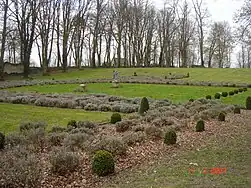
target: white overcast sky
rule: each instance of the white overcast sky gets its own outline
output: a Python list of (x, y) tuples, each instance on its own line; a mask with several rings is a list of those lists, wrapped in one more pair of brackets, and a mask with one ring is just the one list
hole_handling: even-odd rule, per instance
[[(233, 19), (232, 19), (235, 12), (239, 10), (244, 3), (244, 0), (203, 0), (203, 4), (208, 7), (209, 13), (210, 11), (212, 21), (228, 21), (233, 27)], [(152, 0), (155, 5), (159, 8), (163, 7), (164, 1), (166, 0)], [(192, 2), (192, 0), (187, 0), (188, 2)]]

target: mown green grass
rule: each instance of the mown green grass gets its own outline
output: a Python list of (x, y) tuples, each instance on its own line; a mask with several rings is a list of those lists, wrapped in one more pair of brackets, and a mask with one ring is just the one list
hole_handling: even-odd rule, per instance
[[(113, 188), (117, 187), (122, 188), (141, 188), (145, 187), (160, 188), (209, 188), (213, 187), (222, 188), (247, 188), (251, 187), (250, 165), (251, 163), (251, 151), (250, 143), (251, 139), (250, 134), (250, 126), (244, 128), (242, 124), (242, 129), (236, 135), (230, 138), (212, 138), (203, 149), (197, 150), (177, 154), (174, 158), (170, 159), (168, 153), (163, 158), (151, 165), (144, 166), (133, 170), (122, 172), (111, 181), (102, 186), (108, 188)], [(211, 168), (226, 168), (227, 174), (211, 174)], [(199, 166), (190, 165), (190, 163), (197, 163)], [(190, 169), (194, 169), (195, 173), (188, 172)], [(203, 171), (205, 168), (207, 172), (204, 176)]]
[[(121, 84), (121, 88), (112, 88), (110, 83), (96, 83), (94, 84), (88, 84), (87, 89), (89, 90), (85, 93), (103, 93), (107, 94), (128, 97), (150, 97), (156, 99), (168, 99), (176, 103), (181, 102), (185, 102), (192, 98), (193, 99), (203, 98), (207, 95), (212, 95), (212, 98), (216, 92), (221, 92), (225, 91), (228, 92), (234, 90), (235, 88), (223, 87), (219, 87), (187, 86), (162, 85), (150, 84)], [(11, 91), (34, 92), (45, 93), (72, 93), (78, 86), (78, 84), (66, 84), (64, 85), (57, 85), (31, 86), (14, 88), (8, 89)], [(246, 92), (240, 93), (240, 94), (225, 98), (220, 99), (225, 103), (228, 104), (236, 104), (244, 106), (246, 97), (251, 95), (251, 91), (249, 90)]]
[[(118, 68), (119, 76), (132, 76), (135, 71), (138, 76), (143, 75), (156, 76), (160, 76), (164, 77), (170, 73), (175, 74), (185, 74), (189, 73), (191, 77), (187, 80), (204, 81), (211, 81), (220, 82), (224, 81), (227, 82), (231, 82), (242, 83), (251, 82), (251, 69), (218, 69), (214, 68), (210, 69), (206, 68)], [(53, 73), (49, 76), (35, 76), (35, 78), (40, 79), (53, 79), (51, 78), (60, 79), (73, 79), (77, 78), (81, 79), (100, 78), (112, 78), (114, 68), (99, 68), (95, 69), (87, 68), (83, 70), (70, 70), (66, 73), (61, 72)]]
[(18, 127), (21, 122), (34, 121), (41, 121), (49, 123), (48, 130), (54, 125), (66, 126), (69, 120), (73, 120), (80, 121), (88, 120), (96, 122), (108, 122), (112, 113), (108, 112), (92, 112), (80, 110), (70, 109), (51, 108), (26, 105), (14, 104), (10, 104), (0, 103), (0, 116), (1, 118), (0, 131), (5, 133), (13, 131), (16, 131)]

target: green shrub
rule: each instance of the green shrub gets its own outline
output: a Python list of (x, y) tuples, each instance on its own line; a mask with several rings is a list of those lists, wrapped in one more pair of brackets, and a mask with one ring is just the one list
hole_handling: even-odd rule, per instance
[(4, 149), (5, 141), (5, 135), (4, 134), (0, 132), (0, 150)]
[(124, 135), (122, 139), (128, 146), (132, 146), (136, 144), (137, 143), (143, 142), (145, 140), (145, 136), (144, 132), (128, 132), (128, 133)]
[(46, 131), (44, 129), (40, 128), (36, 129), (32, 129), (28, 131), (26, 131), (24, 135), (25, 135), (28, 142), (32, 147), (34, 150), (40, 152), (38, 151), (43, 151), (46, 146)]
[(175, 144), (177, 140), (177, 136), (175, 131), (174, 130), (170, 130), (166, 132), (164, 139), (164, 143), (168, 145)]
[(189, 99), (189, 102), (194, 102), (194, 99), (190, 98), (192, 99)]
[(19, 128), (21, 132), (32, 130), (37, 129), (45, 129), (47, 126), (48, 125), (44, 122), (23, 122), (25, 123), (21, 123)]
[(228, 95), (228, 92), (222, 92), (222, 96), (225, 97), (229, 96)]
[(92, 137), (89, 135), (85, 133), (74, 133), (76, 134), (72, 134), (66, 135), (63, 141), (64, 146), (72, 150), (73, 151), (77, 150), (78, 149), (85, 149), (87, 147), (88, 143), (88, 142)]
[(48, 140), (51, 146), (58, 146), (62, 145), (63, 141), (65, 138), (67, 133), (63, 132), (52, 132), (54, 133), (50, 133), (48, 136)]
[(241, 112), (240, 108), (239, 107), (235, 107), (234, 112), (236, 114), (240, 114)]
[(243, 87), (243, 91), (246, 92), (247, 90), (246, 86), (244, 89)]
[(220, 93), (216, 93), (214, 97), (216, 99), (220, 99), (221, 95)]
[(131, 128), (131, 124), (127, 121), (120, 121), (122, 122), (117, 122), (115, 126), (116, 127), (116, 131), (119, 132), (124, 132), (130, 129)]
[(207, 99), (212, 99), (211, 95), (207, 95), (206, 98)]
[(6, 134), (5, 141), (5, 145), (9, 147), (12, 147), (26, 145), (28, 142), (27, 137), (26, 139), (25, 135), (21, 134), (18, 132), (13, 132), (9, 133), (7, 136)]
[(137, 125), (135, 126), (131, 129), (135, 132), (143, 132), (145, 129), (145, 127), (141, 125)]
[(240, 93), (243, 92), (243, 88), (239, 88), (238, 90)]
[(114, 173), (115, 167), (115, 163), (112, 154), (107, 151), (103, 150), (101, 150), (96, 152), (93, 158), (92, 165), (92, 171), (99, 176), (105, 176)]
[(246, 108), (247, 110), (251, 110), (251, 96), (248, 96), (246, 99)]
[(199, 120), (196, 125), (196, 132), (201, 132), (205, 130), (205, 124), (203, 120)]
[(140, 107), (139, 110), (139, 114), (143, 115), (143, 114), (149, 110), (149, 103), (147, 98), (145, 97), (143, 97), (141, 101)]
[(54, 133), (60, 133), (66, 131), (66, 128), (59, 126), (54, 126), (51, 128), (51, 132)]
[(55, 151), (50, 155), (49, 160), (50, 158), (51, 168), (52, 172), (56, 173), (60, 175), (64, 175), (70, 172), (72, 172), (76, 170), (76, 169), (79, 165), (79, 156), (72, 152), (67, 152), (66, 150), (62, 150), (60, 151)]
[(114, 123), (121, 121), (121, 115), (118, 113), (113, 113), (111, 117), (110, 123), (111, 122), (112, 124), (116, 124)]
[(134, 76), (137, 76), (137, 74), (138, 73), (134, 72)]
[(230, 91), (229, 94), (229, 96), (233, 96), (235, 94), (234, 91)]
[(125, 155), (127, 150), (127, 146), (122, 139), (118, 138), (114, 136), (107, 136), (103, 138), (91, 148), (92, 152), (95, 152), (99, 150), (104, 150), (108, 151), (114, 155)]
[(234, 91), (235, 94), (238, 94), (239, 91), (236, 89)]
[(77, 122), (74, 120), (70, 120), (67, 125), (67, 127), (77, 128)]
[(218, 116), (218, 120), (221, 121), (225, 121), (225, 114), (222, 112), (220, 112)]
[(148, 126), (150, 127), (146, 127), (145, 130), (146, 135), (153, 138), (157, 138), (158, 139), (162, 137), (163, 133), (161, 129), (155, 126)]
[(1, 168), (0, 167), (1, 175), (0, 187), (3, 188), (31, 188), (42, 187), (41, 182), (41, 180), (43, 176), (43, 172), (40, 161), (40, 157), (41, 156), (35, 155), (22, 147), (14, 147), (14, 148), (2, 153), (1, 154), (0, 160)]
[(79, 128), (83, 128), (94, 129), (96, 128), (96, 124), (92, 122), (88, 121), (78, 121), (76, 125), (78, 129)]

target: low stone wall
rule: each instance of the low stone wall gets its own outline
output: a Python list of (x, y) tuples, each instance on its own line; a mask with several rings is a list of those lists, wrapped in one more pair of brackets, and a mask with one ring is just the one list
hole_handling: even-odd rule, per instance
[(4, 64), (4, 73), (7, 74), (21, 74), (25, 71), (24, 70), (23, 64), (14, 64), (7, 62)]

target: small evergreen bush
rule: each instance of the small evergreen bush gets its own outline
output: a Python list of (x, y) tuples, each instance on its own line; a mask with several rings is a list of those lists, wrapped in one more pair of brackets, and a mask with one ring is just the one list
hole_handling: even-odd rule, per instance
[(175, 131), (173, 130), (168, 130), (170, 131), (166, 132), (164, 139), (164, 143), (168, 145), (170, 145), (175, 144), (177, 140), (177, 136)]
[(145, 97), (143, 97), (141, 101), (140, 107), (139, 110), (139, 114), (143, 115), (143, 114), (149, 110), (149, 103), (147, 98)]
[(229, 96), (228, 95), (228, 92), (222, 92), (222, 96), (225, 97)]
[(0, 150), (4, 149), (5, 141), (5, 135), (4, 134), (0, 132)]
[(93, 172), (99, 176), (103, 176), (110, 175), (108, 174), (114, 173), (115, 167), (115, 163), (112, 154), (110, 152), (103, 150), (101, 150), (96, 152), (93, 158), (92, 164), (92, 168)]
[(206, 98), (207, 99), (212, 99), (211, 95), (207, 95)]
[(238, 90), (240, 93), (243, 92), (243, 88), (239, 88)]
[(233, 96), (235, 94), (234, 91), (230, 91), (229, 94), (229, 96)]
[(221, 95), (220, 93), (216, 93), (214, 97), (216, 98), (214, 99), (220, 99)]
[(239, 91), (236, 89), (234, 91), (235, 94), (238, 94)]
[(251, 110), (251, 96), (248, 96), (246, 99), (246, 108), (247, 110)]
[(235, 115), (236, 114), (240, 114), (241, 112), (241, 111), (239, 107), (235, 107), (234, 110)]
[(243, 91), (246, 92), (247, 90), (246, 86), (244, 89), (243, 87)]
[(205, 125), (203, 120), (199, 120), (196, 125), (196, 132), (201, 132), (205, 130)]
[(77, 128), (77, 122), (74, 120), (70, 120), (67, 125), (69, 127)]
[(225, 114), (222, 112), (220, 112), (218, 116), (218, 120), (221, 121), (225, 121)]
[(137, 76), (137, 74), (138, 73), (134, 72), (134, 76)]
[(113, 113), (111, 117), (110, 123), (111, 122), (112, 124), (116, 124), (114, 123), (121, 121), (121, 119), (122, 119), (120, 114), (118, 113)]
[(194, 99), (189, 99), (189, 102), (194, 102)]
[(50, 156), (50, 162), (52, 166), (51, 168), (52, 172), (56, 173), (60, 175), (64, 175), (70, 172), (72, 172), (76, 170), (76, 169), (79, 165), (79, 156), (72, 152), (68, 152), (64, 150), (60, 151), (54, 151)]

